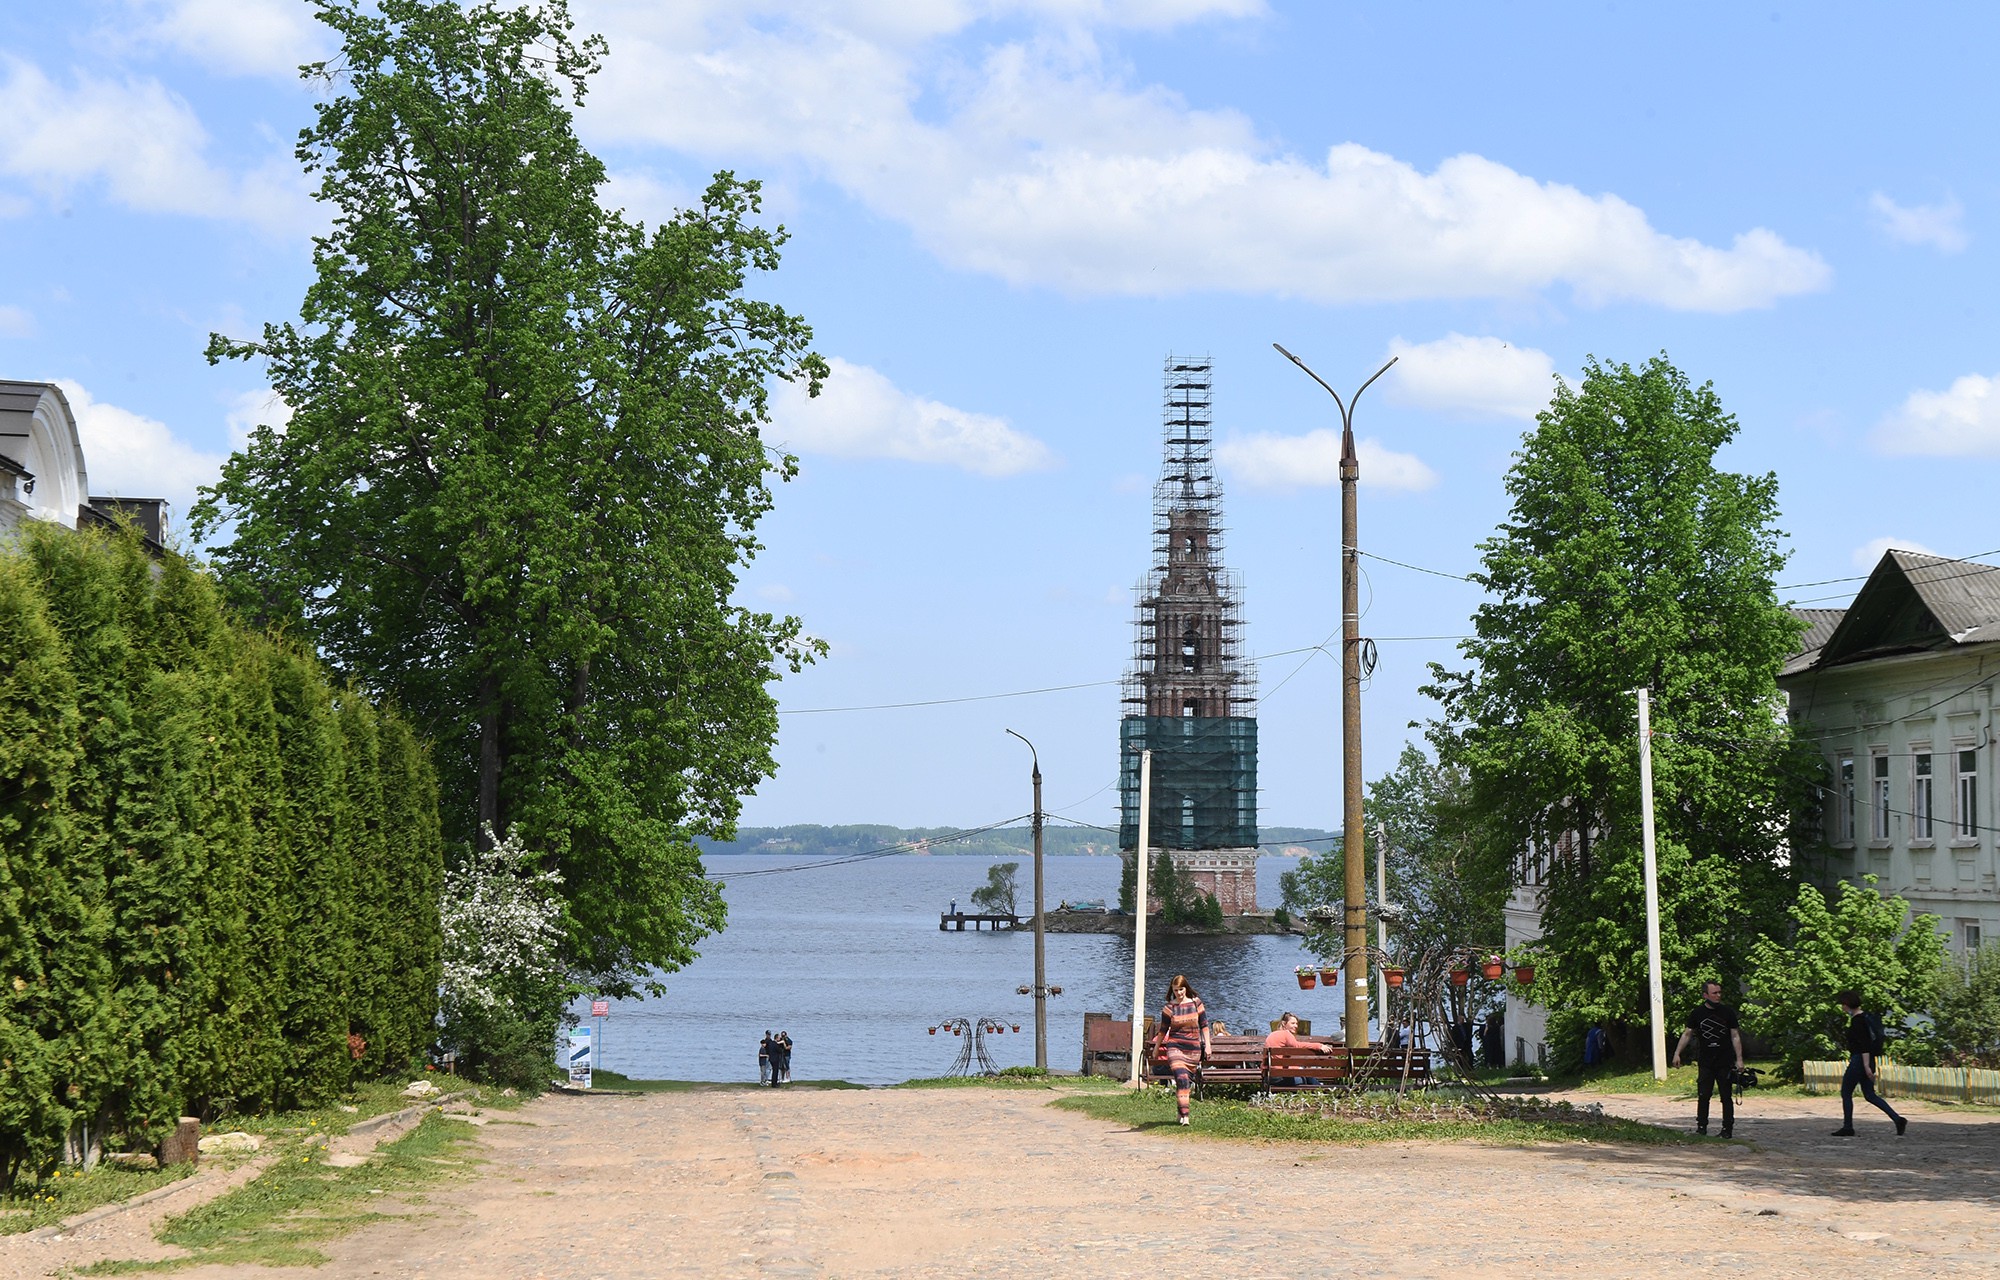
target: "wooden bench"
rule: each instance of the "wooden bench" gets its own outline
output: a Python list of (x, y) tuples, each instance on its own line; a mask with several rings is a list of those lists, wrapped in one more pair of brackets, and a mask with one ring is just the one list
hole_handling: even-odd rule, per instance
[(1426, 1086), (1432, 1082), (1432, 1053), (1426, 1049), (1377, 1046), (1369, 1050), (1354, 1050), (1350, 1056), (1350, 1070), (1358, 1075), (1364, 1075), (1370, 1083), (1393, 1086), (1405, 1080), (1405, 1056), (1407, 1051), (1407, 1081), (1412, 1086)]
[(1209, 1053), (1200, 1066), (1197, 1078), (1204, 1090), (1209, 1086), (1236, 1086), (1261, 1087), (1264, 1079), (1264, 1044), (1261, 1036), (1218, 1034), (1211, 1033)]
[(1265, 1089), (1275, 1093), (1327, 1088), (1351, 1075), (1349, 1051), (1344, 1045), (1333, 1045), (1330, 1051), (1304, 1047), (1273, 1047), (1265, 1050)]

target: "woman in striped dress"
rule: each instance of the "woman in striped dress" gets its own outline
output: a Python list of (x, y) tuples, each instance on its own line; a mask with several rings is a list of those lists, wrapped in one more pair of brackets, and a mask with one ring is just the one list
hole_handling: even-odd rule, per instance
[(1175, 1084), (1179, 1124), (1189, 1124), (1190, 1098), (1193, 1072), (1208, 1054), (1210, 1045), (1209, 1018), (1204, 1005), (1183, 974), (1175, 974), (1170, 981), (1167, 999), (1157, 1022), (1154, 1049), (1155, 1061), (1164, 1063)]

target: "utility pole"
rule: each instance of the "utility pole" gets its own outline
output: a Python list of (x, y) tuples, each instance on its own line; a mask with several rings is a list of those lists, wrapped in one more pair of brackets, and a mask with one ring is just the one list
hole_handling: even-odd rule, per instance
[(1148, 898), (1148, 848), (1150, 836), (1150, 799), (1152, 751), (1145, 750), (1141, 752), (1137, 846), (1135, 853), (1135, 945), (1134, 978), (1131, 1032), (1131, 1086), (1136, 1089), (1143, 1085), (1143, 1031), (1145, 996), (1145, 964)]
[(1666, 1020), (1664, 1005), (1655, 843), (1654, 806), (1650, 744), (1650, 721), (1649, 688), (1636, 688), (1639, 737), (1644, 894), (1646, 914), (1653, 1072), (1657, 1082), (1667, 1079)]
[[(1378, 824), (1376, 862), (1378, 949), (1386, 956), (1388, 949), (1388, 932), (1387, 921), (1383, 913), (1387, 905), (1386, 886), (1386, 857), (1387, 835), (1386, 826)], [(1378, 1021), (1385, 1039), (1391, 1024), (1390, 1005), (1390, 992), (1386, 975), (1377, 969)]]
[(1342, 418), (1342, 455), (1340, 467), (1342, 531), (1341, 579), (1342, 591), (1342, 678), (1343, 792), (1345, 1038), (1350, 1046), (1369, 1047), (1366, 974), (1355, 974), (1367, 947), (1366, 872), (1362, 785), (1361, 716), (1361, 644), (1358, 602), (1358, 523), (1357, 500), (1358, 465), (1351, 416), (1361, 394), (1396, 362), (1394, 356), (1345, 401), (1300, 359), (1275, 342), (1274, 347), (1334, 397)]
[(1006, 732), (1024, 742), (1031, 749), (1033, 806), (1032, 818), (1033, 868), (1034, 973), (1033, 984), (1035, 1036), (1035, 1066), (1047, 1070), (1047, 991), (1045, 967), (1045, 941), (1042, 776), (1035, 746), (1024, 736), (1008, 728)]

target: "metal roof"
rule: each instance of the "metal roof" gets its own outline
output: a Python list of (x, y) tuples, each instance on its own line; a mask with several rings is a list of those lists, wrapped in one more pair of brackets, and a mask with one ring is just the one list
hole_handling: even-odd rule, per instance
[[(2000, 567), (1896, 549), (1887, 550), (1847, 610), (1794, 610), (1810, 627), (1799, 656), (1785, 665), (1784, 674), (1898, 653), (1918, 652), (2000, 640)], [(1812, 640), (1819, 639), (1817, 652), (1812, 651)]]

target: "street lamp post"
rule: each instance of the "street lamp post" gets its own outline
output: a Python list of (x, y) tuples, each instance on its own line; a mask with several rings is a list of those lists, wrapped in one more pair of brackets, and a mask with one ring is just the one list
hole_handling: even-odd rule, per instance
[(1275, 342), (1274, 348), (1311, 377), (1335, 399), (1343, 422), (1340, 473), (1342, 525), (1342, 656), (1344, 920), (1345, 1020), (1344, 1033), (1349, 1046), (1368, 1046), (1366, 871), (1362, 795), (1360, 717), (1361, 651), (1358, 604), (1358, 520), (1356, 496), (1358, 465), (1351, 416), (1361, 394), (1397, 361), (1394, 356), (1346, 400), (1297, 357)]
[(1045, 1070), (1047, 1066), (1047, 989), (1045, 970), (1045, 945), (1042, 778), (1035, 746), (1024, 736), (1008, 728), (1007, 733), (1016, 737), (1031, 748), (1033, 809), (1032, 816), (1034, 933), (1034, 980), (1035, 1066)]

